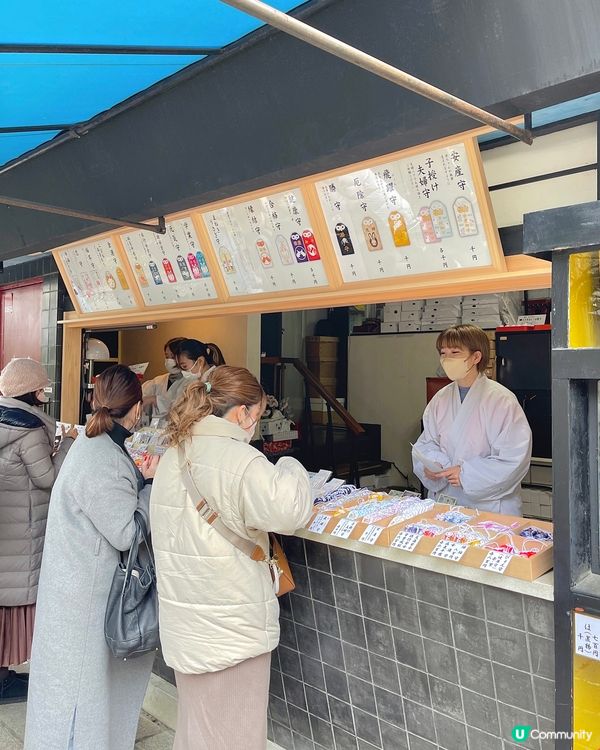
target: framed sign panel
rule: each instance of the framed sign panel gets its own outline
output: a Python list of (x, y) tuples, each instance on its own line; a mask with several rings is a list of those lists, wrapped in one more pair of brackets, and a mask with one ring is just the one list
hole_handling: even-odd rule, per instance
[(217, 293), (209, 266), (204, 252), (201, 246), (191, 217), (184, 217), (167, 222), (166, 234), (162, 235), (142, 230), (121, 234), (120, 237), (138, 288), (146, 306), (157, 306), (178, 303), (216, 300)]
[(450, 145), (416, 153), (349, 171), (339, 171), (315, 183), (318, 199), (344, 282), (366, 282), (371, 280), (472, 269), (498, 265), (497, 259), (502, 257), (489, 207), (480, 164), (469, 141), (459, 141)]
[(55, 257), (71, 294), (74, 303), (81, 313), (90, 313), (137, 308), (137, 302), (130, 285), (128, 272), (118, 253), (114, 240), (110, 237), (90, 239), (87, 243), (70, 246), (55, 252)]
[(213, 209), (200, 214), (220, 266), (229, 296), (239, 296), (328, 287), (329, 283), (323, 263), (321, 253), (301, 190), (296, 188)]

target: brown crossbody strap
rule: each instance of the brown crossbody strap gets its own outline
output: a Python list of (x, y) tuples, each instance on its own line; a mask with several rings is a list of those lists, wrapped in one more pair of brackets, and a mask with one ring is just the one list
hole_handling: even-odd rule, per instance
[(218, 513), (210, 507), (199, 491), (193, 479), (191, 472), (191, 464), (187, 458), (183, 444), (180, 444), (178, 451), (180, 469), (184, 487), (192, 499), (199, 514), (217, 532), (234, 546), (253, 560), (259, 562), (268, 562), (269, 558), (265, 554), (263, 549), (249, 540), (242, 537), (227, 527)]

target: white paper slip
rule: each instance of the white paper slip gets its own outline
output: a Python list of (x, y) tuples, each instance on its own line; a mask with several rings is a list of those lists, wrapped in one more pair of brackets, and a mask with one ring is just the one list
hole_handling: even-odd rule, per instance
[(576, 653), (600, 661), (600, 619), (579, 613), (575, 613), (575, 628), (576, 638), (575, 645)]
[(411, 443), (412, 451), (413, 456), (427, 468), (430, 472), (436, 473), (442, 470), (444, 468), (439, 463), (432, 460), (428, 458)]
[(416, 548), (423, 535), (411, 533), (406, 531), (401, 531), (394, 539), (391, 545), (391, 547), (397, 548), (406, 551), (412, 551)]
[(446, 540), (440, 540), (432, 551), (431, 556), (454, 561), (459, 561), (467, 550), (468, 545)]
[(383, 530), (382, 526), (371, 524), (365, 530), (361, 536), (359, 541), (372, 545), (376, 543)]
[(327, 525), (330, 520), (330, 517), (324, 514), (318, 514), (313, 520), (309, 527), (309, 530), (318, 534), (322, 534)]
[(356, 525), (356, 521), (348, 519), (342, 519), (336, 526), (331, 533), (335, 536), (346, 539), (349, 537)]
[(62, 426), (67, 431), (71, 429), (72, 427), (76, 428), (78, 435), (84, 434), (85, 430), (85, 426), (79, 425), (77, 424), (73, 425), (69, 423), (57, 422), (56, 425), (56, 436), (62, 436)]
[(129, 369), (137, 375), (144, 375), (149, 365), (149, 361), (144, 363), (135, 364), (129, 366)]
[(310, 481), (310, 485), (313, 497), (314, 498), (321, 495), (324, 486), (330, 478), (332, 474), (332, 472), (328, 470), (322, 469), (317, 472), (309, 474)]
[(504, 573), (511, 559), (511, 555), (505, 553), (492, 550), (487, 555), (480, 567), (482, 569), (500, 573)]

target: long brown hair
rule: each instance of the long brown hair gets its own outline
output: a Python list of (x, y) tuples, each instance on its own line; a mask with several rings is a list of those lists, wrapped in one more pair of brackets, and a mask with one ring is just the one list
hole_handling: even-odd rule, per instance
[(86, 436), (92, 438), (108, 432), (113, 428), (115, 420), (122, 419), (134, 405), (142, 401), (142, 390), (140, 382), (135, 374), (128, 368), (122, 365), (114, 365), (100, 374), (95, 381), (93, 403), (94, 411), (92, 416), (86, 425)]
[(171, 445), (177, 445), (189, 437), (194, 424), (210, 414), (222, 418), (232, 407), (244, 405), (249, 407), (266, 401), (265, 393), (259, 382), (246, 368), (226, 366), (219, 366), (209, 374), (206, 382), (197, 379), (186, 387), (171, 409), (166, 431)]

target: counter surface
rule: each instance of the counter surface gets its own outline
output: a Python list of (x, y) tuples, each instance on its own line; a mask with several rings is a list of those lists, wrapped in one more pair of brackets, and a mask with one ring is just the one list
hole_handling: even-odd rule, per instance
[(427, 555), (422, 555), (393, 548), (367, 544), (353, 540), (343, 539), (327, 534), (318, 534), (305, 529), (296, 531), (296, 536), (319, 543), (346, 549), (359, 553), (393, 561), (416, 568), (423, 569), (501, 589), (553, 602), (554, 596), (553, 571), (548, 572), (534, 581), (528, 581), (456, 563)]

